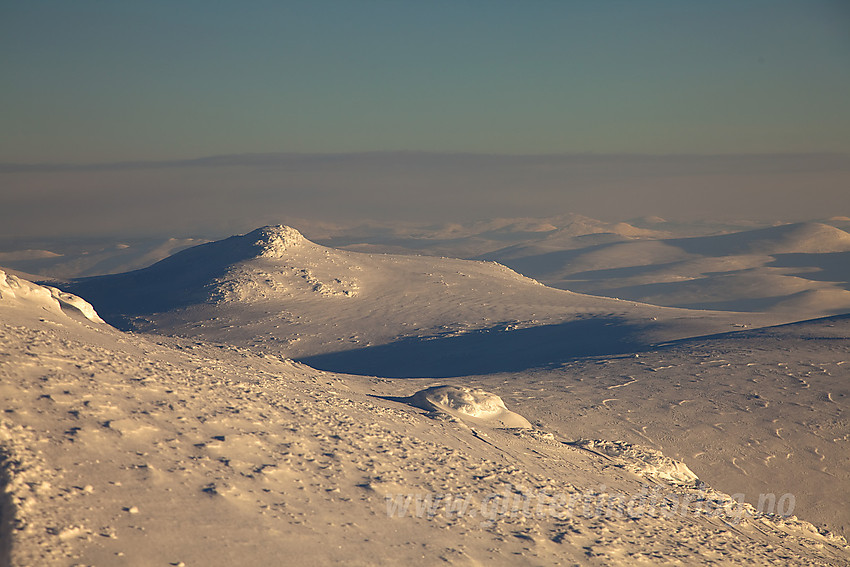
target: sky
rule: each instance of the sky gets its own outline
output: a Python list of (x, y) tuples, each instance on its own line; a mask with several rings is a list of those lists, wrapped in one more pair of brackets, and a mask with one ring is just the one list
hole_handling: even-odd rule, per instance
[[(191, 226), (229, 230), (269, 213), (317, 217), (450, 217), (511, 216), (517, 207), (528, 213), (574, 212), (612, 218), (639, 212), (692, 216), (688, 202), (704, 202), (705, 214), (784, 218), (848, 208), (850, 138), (850, 1), (757, 0), (527, 1), (473, 0), (148, 1), (140, 2), (5, 0), (0, 8), (0, 69), (3, 75), (0, 121), (0, 234), (43, 231), (173, 231)], [(560, 156), (558, 164), (531, 168), (517, 156)], [(735, 204), (710, 199), (711, 191), (742, 196)], [(580, 156), (595, 156), (594, 166), (578, 165)], [(777, 188), (772, 202), (759, 202), (773, 185)], [(643, 160), (639, 175), (630, 178), (636, 159)]]

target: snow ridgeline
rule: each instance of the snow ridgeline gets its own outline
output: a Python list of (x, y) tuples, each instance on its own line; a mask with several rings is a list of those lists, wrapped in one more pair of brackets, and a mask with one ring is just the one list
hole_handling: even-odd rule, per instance
[(41, 286), (0, 270), (0, 301), (6, 304), (15, 304), (21, 306), (28, 306), (35, 309), (41, 308), (75, 318), (81, 317), (96, 323), (104, 323), (90, 303), (79, 297), (50, 286)]

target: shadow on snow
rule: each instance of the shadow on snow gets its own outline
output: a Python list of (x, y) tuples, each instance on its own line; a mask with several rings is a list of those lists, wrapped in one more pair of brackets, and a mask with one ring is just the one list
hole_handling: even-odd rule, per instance
[(514, 330), (495, 328), (472, 331), (460, 335), (444, 336), (408, 337), (389, 344), (305, 357), (298, 361), (320, 370), (352, 374), (404, 378), (445, 378), (471, 375), (521, 371), (527, 369), (556, 365), (579, 357), (620, 354), (643, 351), (648, 347), (647, 342), (640, 340), (640, 328), (617, 318), (595, 318)]

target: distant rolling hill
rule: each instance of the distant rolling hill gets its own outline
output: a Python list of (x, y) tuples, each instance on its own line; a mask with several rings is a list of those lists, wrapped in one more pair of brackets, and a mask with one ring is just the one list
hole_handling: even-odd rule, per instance
[(27, 240), (8, 239), (0, 240), (0, 266), (21, 272), (34, 274), (42, 278), (72, 278), (124, 272), (145, 267), (188, 247), (200, 244), (209, 240), (194, 238), (103, 238), (63, 238)]
[(546, 237), (536, 242), (512, 246), (482, 255), (480, 259), (495, 260), (553, 287), (585, 293), (681, 308), (742, 311), (770, 311), (805, 318), (850, 312), (850, 233), (828, 224), (809, 222), (716, 235), (684, 238), (647, 238), (591, 243), (585, 247), (560, 248)]

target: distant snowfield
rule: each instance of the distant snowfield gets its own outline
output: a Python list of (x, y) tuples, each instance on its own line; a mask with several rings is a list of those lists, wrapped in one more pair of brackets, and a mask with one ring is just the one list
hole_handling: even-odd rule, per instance
[[(798, 316), (802, 318), (850, 312), (850, 234), (835, 226), (821, 223), (802, 223), (721, 235), (684, 238), (621, 239), (579, 248), (566, 247), (556, 234), (533, 243), (510, 247), (483, 255), (485, 259), (497, 260), (555, 287), (661, 305), (699, 309), (747, 311), (768, 311)], [(835, 222), (846, 227), (848, 222)]]
[[(141, 271), (77, 280), (54, 291), (5, 273), (0, 280), (0, 392), (5, 410), (0, 417), (0, 457), (4, 471), (0, 555), (16, 565), (275, 564), (287, 556), (307, 565), (457, 564), (462, 565), (680, 563), (834, 565), (850, 563), (850, 550), (842, 537), (850, 523), (843, 497), (850, 485), (850, 429), (846, 413), (850, 399), (850, 318), (841, 317), (775, 327), (798, 319), (790, 312), (742, 313), (669, 308), (550, 289), (499, 264), (423, 256), (364, 254), (316, 245), (288, 227), (265, 227), (245, 235), (190, 248)], [(125, 333), (99, 321), (98, 314), (109, 322), (150, 334)]]

